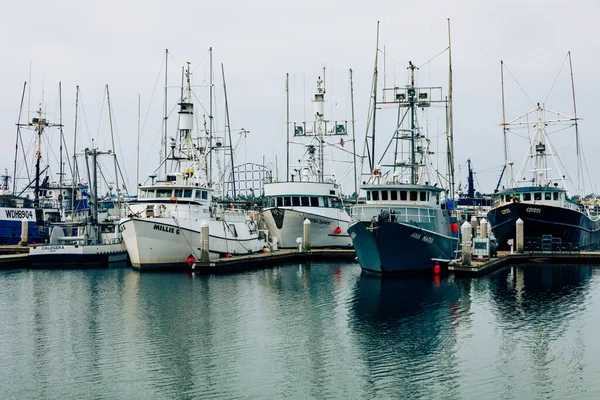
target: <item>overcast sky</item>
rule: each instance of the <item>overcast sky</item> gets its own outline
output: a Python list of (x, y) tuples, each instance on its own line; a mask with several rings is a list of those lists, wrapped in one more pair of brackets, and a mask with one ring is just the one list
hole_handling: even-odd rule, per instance
[[(572, 54), (580, 133), (592, 182), (586, 192), (595, 190), (600, 163), (599, 114), (598, 109), (600, 50), (600, 2), (596, 0), (564, 1), (550, 0), (490, 1), (236, 1), (72, 1), (58, 0), (53, 2), (33, 0), (6, 4), (0, 16), (0, 51), (2, 55), (0, 110), (3, 144), (0, 148), (0, 168), (12, 171), (17, 120), (24, 81), (30, 81), (24, 111), (34, 109), (42, 102), (49, 121), (58, 122), (58, 82), (62, 82), (63, 123), (70, 154), (72, 150), (76, 85), (82, 90), (78, 142), (90, 147), (90, 138), (97, 138), (97, 145), (105, 151), (110, 145), (104, 86), (109, 84), (118, 156), (127, 172), (127, 184), (135, 186), (138, 95), (141, 99), (142, 131), (140, 172), (142, 179), (158, 165), (162, 115), (165, 49), (169, 49), (170, 84), (176, 85), (184, 62), (191, 62), (195, 84), (205, 84), (208, 78), (207, 51), (212, 45), (218, 104), (215, 113), (219, 130), (225, 125), (220, 64), (224, 63), (233, 136), (243, 128), (250, 132), (238, 152), (238, 161), (265, 162), (274, 168), (276, 154), (280, 175), (285, 167), (285, 74), (289, 72), (293, 120), (301, 120), (313, 113), (309, 99), (322, 66), (327, 66), (328, 112), (332, 119), (350, 119), (348, 70), (354, 71), (354, 92), (358, 153), (362, 152), (374, 57), (377, 21), (381, 21), (380, 48), (386, 48), (386, 83), (405, 84), (408, 60), (420, 66), (419, 84), (447, 87), (447, 54), (425, 63), (447, 47), (447, 18), (451, 18), (454, 95), (455, 156), (458, 182), (466, 183), (465, 162), (471, 157), (479, 189), (488, 193), (495, 188), (503, 162), (501, 119), (500, 60), (504, 60), (509, 72), (505, 74), (507, 120), (527, 111), (538, 101), (557, 111), (573, 115), (566, 53)], [(574, 168), (574, 133), (565, 130), (563, 138), (557, 133), (558, 151), (573, 178), (577, 177)], [(519, 165), (526, 151), (526, 142), (517, 138), (511, 141), (511, 157)], [(427, 121), (430, 137), (445, 129), (440, 119)], [(58, 141), (54, 138), (54, 154), (45, 154), (46, 162), (55, 163)], [(23, 131), (25, 140), (34, 136), (30, 131)]]

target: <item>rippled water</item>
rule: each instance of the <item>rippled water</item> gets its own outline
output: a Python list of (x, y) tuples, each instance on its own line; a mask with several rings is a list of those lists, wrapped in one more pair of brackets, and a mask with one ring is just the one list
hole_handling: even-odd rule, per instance
[(198, 276), (190, 274), (139, 273), (128, 269), (80, 271), (6, 271), (0, 273), (0, 399), (153, 399), (176, 398), (324, 399), (421, 398), (468, 399), (600, 398), (600, 346), (598, 342), (600, 299), (600, 269), (582, 266), (518, 266), (478, 279), (446, 279), (418, 278), (387, 280), (362, 276), (358, 264), (293, 265), (225, 276)]

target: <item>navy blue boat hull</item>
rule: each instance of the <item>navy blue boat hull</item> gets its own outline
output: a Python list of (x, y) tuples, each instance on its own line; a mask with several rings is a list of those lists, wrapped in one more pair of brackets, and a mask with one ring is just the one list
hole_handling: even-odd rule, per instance
[(550, 235), (555, 238), (560, 238), (563, 243), (577, 244), (582, 249), (598, 249), (600, 240), (600, 220), (594, 221), (585, 214), (576, 210), (546, 205), (539, 205), (513, 202), (493, 209), (488, 212), (487, 217), (500, 249), (508, 248), (507, 240), (516, 238), (516, 222), (519, 218), (523, 220), (524, 238), (540, 238), (544, 235)]
[(404, 223), (385, 221), (371, 229), (371, 222), (358, 222), (349, 227), (348, 231), (353, 240), (353, 244), (361, 267), (365, 273), (381, 275), (399, 275), (415, 273), (433, 273), (435, 265), (446, 266), (449, 260), (454, 259), (458, 244), (458, 238), (422, 229), (416, 226)]
[[(21, 220), (0, 220), (0, 245), (15, 245), (19, 243), (21, 239)], [(28, 242), (33, 243), (39, 243), (42, 241), (42, 237), (38, 231), (38, 224), (34, 221), (28, 221)]]

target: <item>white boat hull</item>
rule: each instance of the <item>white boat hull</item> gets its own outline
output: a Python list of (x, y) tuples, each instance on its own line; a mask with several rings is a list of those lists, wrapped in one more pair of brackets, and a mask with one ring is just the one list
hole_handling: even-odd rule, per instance
[(95, 268), (121, 266), (126, 266), (128, 256), (124, 242), (116, 243), (92, 245), (78, 245), (68, 244), (48, 245), (39, 245), (31, 247), (28, 258), (32, 267), (41, 267), (70, 268), (72, 267)]
[[(179, 269), (189, 267), (188, 260), (190, 256), (197, 260), (200, 259), (200, 222), (196, 224), (198, 228), (178, 226), (173, 219), (161, 218), (134, 218), (123, 219), (119, 226), (133, 267), (140, 269), (167, 269), (174, 268)], [(217, 258), (227, 254), (236, 255), (256, 253), (262, 251), (265, 244), (258, 236), (257, 232), (253, 230), (244, 222), (228, 222), (211, 220), (207, 222), (209, 226), (209, 250), (211, 258)]]
[[(311, 222), (310, 229), (311, 247), (315, 248), (328, 247), (339, 247), (348, 248), (352, 247), (352, 242), (347, 231), (350, 218), (344, 209), (334, 208), (297, 207), (295, 208), (267, 208), (260, 214), (271, 236), (278, 238), (278, 248), (298, 248), (297, 238), (303, 238), (304, 222), (307, 218)], [(314, 213), (316, 209), (319, 213)]]

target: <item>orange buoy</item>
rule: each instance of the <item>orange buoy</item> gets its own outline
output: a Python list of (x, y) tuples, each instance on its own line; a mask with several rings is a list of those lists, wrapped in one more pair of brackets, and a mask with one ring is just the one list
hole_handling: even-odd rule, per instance
[(435, 264), (437, 265), (434, 265), (434, 269), (433, 270), (436, 275), (440, 274), (441, 269), (439, 264)]

